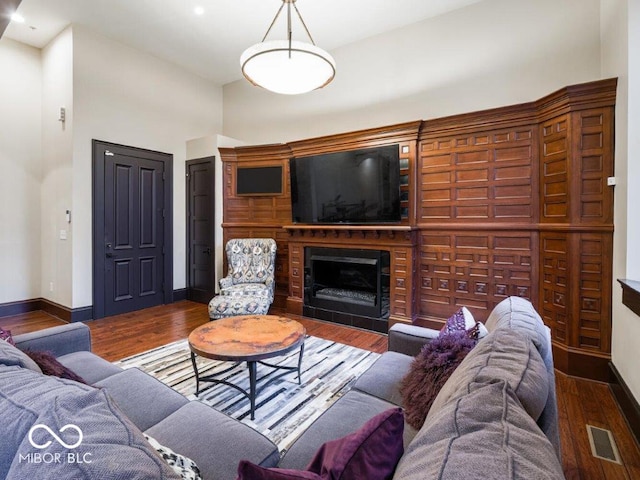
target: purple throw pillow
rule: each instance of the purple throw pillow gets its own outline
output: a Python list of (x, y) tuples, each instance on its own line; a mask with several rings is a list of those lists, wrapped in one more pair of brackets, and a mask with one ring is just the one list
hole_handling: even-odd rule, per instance
[(454, 332), (465, 331), (469, 337), (476, 340), (482, 338), (488, 334), (487, 330), (481, 322), (477, 322), (473, 317), (472, 314), (466, 307), (462, 307), (448, 318), (445, 324), (441, 330), (439, 336), (447, 335)]
[(54, 355), (49, 352), (26, 350), (24, 353), (30, 357), (40, 368), (43, 374), (71, 380), (86, 384), (86, 381), (71, 370), (63, 365), (56, 359)]
[(401, 381), (400, 391), (405, 409), (405, 418), (408, 424), (417, 430), (421, 428), (437, 394), (453, 372), (466, 356), (471, 349), (476, 345), (477, 341), (469, 337), (465, 330), (453, 332), (436, 338), (427, 343), (413, 361), (407, 374)]
[(14, 346), (15, 346), (15, 343), (12, 337), (11, 332), (11, 331), (0, 328), (0, 341), (5, 341), (10, 344)]
[(403, 441), (404, 419), (402, 409), (395, 408), (384, 411), (366, 422), (360, 429), (342, 438), (324, 443), (319, 449), (305, 471), (261, 467), (246, 461), (241, 461), (238, 468), (238, 480), (279, 480), (302, 479), (310, 480), (351, 479), (390, 480), (403, 453)]

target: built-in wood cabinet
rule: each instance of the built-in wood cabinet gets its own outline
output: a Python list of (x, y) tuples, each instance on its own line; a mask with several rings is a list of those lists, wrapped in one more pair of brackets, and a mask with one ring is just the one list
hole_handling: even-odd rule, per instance
[[(276, 305), (295, 313), (301, 313), (304, 288), (304, 247), (316, 245), (389, 250), (391, 257), (390, 323), (403, 322), (437, 327), (460, 306), (468, 306), (477, 318), (484, 321), (494, 306), (507, 296), (516, 295), (530, 299), (552, 331), (556, 367), (569, 374), (607, 380), (611, 346), (611, 312), (613, 221), (613, 192), (606, 179), (613, 176), (613, 131), (616, 79), (611, 79), (566, 87), (535, 102), (437, 119), (414, 122), (282, 144), (221, 149), (224, 178), (224, 241), (234, 237), (269, 236), (278, 242)], [(292, 226), (288, 162), (291, 157), (363, 148), (399, 143), (401, 163), (407, 182), (403, 189), (403, 222), (393, 226)], [(235, 173), (238, 166), (283, 166), (283, 192), (274, 195), (242, 196), (235, 194)]]

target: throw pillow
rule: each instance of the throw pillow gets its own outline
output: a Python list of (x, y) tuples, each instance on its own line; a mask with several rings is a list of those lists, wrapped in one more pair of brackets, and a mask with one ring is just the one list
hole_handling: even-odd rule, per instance
[(407, 423), (417, 430), (421, 428), (437, 394), (453, 372), (475, 345), (477, 341), (468, 336), (465, 330), (450, 333), (434, 339), (425, 345), (421, 351), (414, 359), (407, 375), (401, 380), (400, 391), (405, 409), (405, 418)]
[(466, 331), (469, 337), (477, 340), (489, 334), (486, 328), (482, 323), (475, 320), (471, 312), (465, 307), (461, 307), (458, 311), (453, 314), (446, 322), (441, 330), (439, 335), (442, 336), (459, 331)]
[(151, 445), (160, 455), (167, 464), (184, 480), (202, 480), (202, 476), (200, 471), (195, 462), (186, 456), (178, 454), (168, 447), (162, 445), (156, 440), (145, 433), (144, 436)]
[(15, 342), (13, 340), (11, 333), (11, 331), (0, 328), (0, 340), (8, 343), (15, 346)]
[(87, 382), (70, 369), (66, 367), (57, 360), (53, 354), (49, 352), (25, 350), (25, 352), (40, 368), (43, 374), (71, 380), (86, 384)]
[(368, 421), (358, 430), (340, 439), (327, 442), (321, 446), (305, 471), (273, 468), (264, 468), (247, 461), (241, 461), (238, 468), (238, 480), (287, 480), (296, 479), (319, 480), (346, 479), (387, 480), (392, 478), (395, 468), (403, 453), (403, 438), (404, 422), (402, 409), (396, 408), (384, 411)]

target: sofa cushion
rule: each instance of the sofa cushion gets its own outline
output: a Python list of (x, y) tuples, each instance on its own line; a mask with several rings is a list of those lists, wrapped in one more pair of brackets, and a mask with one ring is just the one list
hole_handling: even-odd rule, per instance
[(505, 380), (517, 396), (525, 409), (533, 419), (537, 420), (545, 406), (548, 394), (548, 378), (545, 366), (537, 350), (528, 337), (524, 336), (518, 332), (507, 328), (502, 328), (492, 332), (478, 343), (476, 347), (468, 354), (459, 367), (455, 370), (437, 396), (432, 405), (427, 418), (439, 410), (447, 403), (469, 393), (472, 383), (499, 380)]
[(403, 429), (404, 423), (402, 409), (394, 408), (385, 411), (368, 420), (361, 428), (339, 439), (324, 443), (304, 471), (281, 469), (266, 469), (246, 461), (241, 462), (238, 469), (238, 480), (283, 480), (299, 478), (306, 478), (320, 480), (347, 479), (385, 480), (390, 479), (403, 452)]
[(420, 429), (435, 398), (447, 380), (476, 344), (477, 340), (468, 336), (468, 332), (463, 329), (442, 336), (429, 342), (415, 358), (407, 375), (402, 378), (400, 389), (403, 399), (403, 405), (405, 409), (405, 416), (407, 423), (416, 429)]
[(112, 375), (122, 372), (123, 369), (88, 351), (80, 351), (71, 353), (58, 357), (58, 361), (84, 379), (86, 383), (91, 385)]
[(532, 305), (528, 300), (518, 297), (509, 297), (502, 301), (493, 309), (486, 322), (486, 326), (489, 331), (493, 331), (500, 328), (509, 328), (529, 337), (534, 343), (539, 350), (546, 347), (546, 328), (540, 317)]
[(54, 478), (58, 480), (117, 478), (136, 479), (163, 479), (178, 478), (150, 446), (141, 433), (116, 406), (105, 391), (65, 379), (39, 374), (28, 369), (13, 367), (0, 367), (0, 408), (3, 421), (3, 440), (0, 447), (0, 477), (13, 480), (31, 478)]
[(38, 373), (42, 373), (42, 371), (32, 359), (19, 349), (7, 341), (0, 341), (0, 364), (8, 366), (17, 366), (31, 370)]
[(201, 472), (194, 461), (189, 458), (174, 451), (165, 446), (161, 445), (158, 441), (146, 434), (143, 434), (145, 438), (156, 451), (171, 468), (176, 473), (184, 480), (202, 480)]
[(353, 389), (362, 391), (396, 405), (402, 405), (402, 396), (399, 390), (400, 381), (409, 371), (413, 358), (404, 354), (393, 352), (386, 352), (381, 355), (369, 369), (356, 380)]
[(538, 422), (539, 425), (554, 445), (559, 457), (560, 453), (560, 444), (557, 417), (557, 405), (555, 387), (555, 376), (553, 360), (550, 330), (543, 322), (540, 316), (528, 300), (517, 297), (509, 297), (497, 305), (491, 313), (487, 320), (486, 325), (490, 331), (502, 328), (509, 328), (527, 336), (531, 339), (538, 350), (544, 362), (549, 380), (549, 388), (547, 402)]
[(321, 445), (329, 441), (343, 437), (359, 429), (370, 419), (380, 413), (395, 407), (395, 405), (360, 391), (350, 390), (327, 410), (293, 443), (280, 462), (278, 466), (285, 469), (303, 470), (310, 462)]
[(240, 460), (246, 459), (266, 467), (275, 467), (280, 456), (276, 445), (257, 431), (198, 401), (191, 401), (145, 432), (163, 445), (193, 460), (197, 465), (204, 479), (231, 479), (235, 478)]
[(137, 427), (143, 431), (151, 427), (177, 410), (188, 402), (185, 397), (153, 377), (136, 368), (132, 368), (120, 372), (95, 383), (95, 387), (104, 388), (115, 401), (119, 407)]
[(235, 284), (225, 288), (221, 289), (221, 295), (236, 297), (244, 297), (248, 296), (270, 298), (271, 294), (271, 290), (265, 283), (241, 283), (239, 284)]
[(28, 355), (39, 367), (43, 374), (55, 376), (62, 378), (64, 378), (86, 384), (86, 381), (74, 372), (59, 362), (50, 352), (26, 350), (24, 353)]
[(407, 448), (394, 476), (394, 480), (422, 480), (426, 478), (437, 478), (441, 480), (481, 479), (496, 480), (564, 479), (562, 468), (555, 454), (554, 448), (520, 404), (518, 397), (504, 379), (491, 382), (471, 383), (469, 393), (447, 404), (428, 419), (414, 440)]

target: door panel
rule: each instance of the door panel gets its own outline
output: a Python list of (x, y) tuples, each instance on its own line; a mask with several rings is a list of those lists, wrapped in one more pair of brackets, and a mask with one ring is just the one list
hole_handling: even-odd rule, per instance
[(105, 242), (106, 252), (105, 275), (105, 314), (109, 315), (131, 311), (163, 303), (163, 271), (156, 266), (162, 262), (163, 229), (163, 196), (158, 186), (162, 184), (164, 166), (163, 162), (115, 153), (105, 157)]
[(213, 223), (214, 219), (213, 185), (214, 181), (213, 157), (187, 162), (187, 259), (187, 298), (194, 301), (208, 303), (215, 294), (215, 271)]
[(168, 226), (165, 219), (168, 194), (165, 178), (170, 156), (138, 149), (94, 142), (94, 318), (122, 313), (167, 303), (165, 285), (170, 284), (171, 276), (167, 277), (168, 263), (165, 253), (166, 239)]

